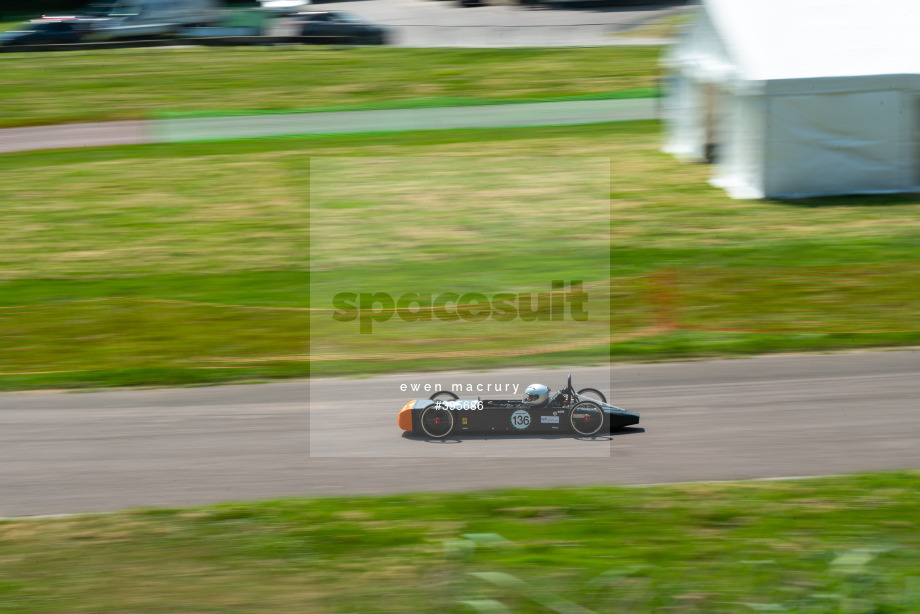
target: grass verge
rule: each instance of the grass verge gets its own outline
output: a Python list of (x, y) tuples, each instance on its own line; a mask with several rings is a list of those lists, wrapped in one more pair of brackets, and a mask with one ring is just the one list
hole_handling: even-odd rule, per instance
[(462, 49), (340, 48), (309, 46), (221, 48), (155, 48), (54, 53), (10, 53), (4, 55), (4, 86), (0, 91), (0, 127), (78, 122), (143, 119), (159, 113), (209, 114), (219, 112), (286, 111), (319, 108), (386, 108), (390, 105), (445, 105), (445, 101), (514, 102), (519, 100), (575, 97), (627, 90), (648, 90), (657, 86), (659, 48), (636, 47), (565, 49)]
[[(0, 156), (0, 271), (0, 388), (194, 384), (281, 377), (543, 364), (595, 364), (607, 360), (646, 360), (920, 344), (916, 216), (920, 207), (917, 195), (833, 198), (791, 202), (733, 201), (706, 184), (707, 167), (680, 164), (658, 152), (657, 123), (634, 122), (561, 128), (438, 131), (388, 135), (272, 139), (44, 152)], [(355, 323), (346, 336), (331, 318), (333, 295), (342, 291), (523, 293), (546, 290), (553, 279), (609, 284), (598, 291), (610, 320), (575, 333), (564, 326), (539, 335), (518, 322), (486, 322), (463, 329), (449, 322), (412, 323), (393, 318), (361, 336)]]
[(915, 612), (920, 606), (920, 543), (917, 471), (791, 481), (677, 485), (642, 488), (600, 487), (274, 501), (179, 509), (136, 510), (107, 515), (46, 519), (13, 519), (0, 522), (0, 612), (27, 614), (58, 612), (282, 612), (612, 612)]

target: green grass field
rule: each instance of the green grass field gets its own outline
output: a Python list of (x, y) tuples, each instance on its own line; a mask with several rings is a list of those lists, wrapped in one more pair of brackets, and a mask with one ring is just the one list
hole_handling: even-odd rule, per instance
[(851, 613), (910, 613), (920, 609), (920, 543), (917, 471), (795, 481), (684, 485), (642, 488), (600, 487), (540, 491), (510, 490), (492, 492), (274, 501), (171, 510), (139, 510), (99, 516), (0, 520), (0, 612), (31, 614), (67, 612), (281, 613), (300, 612), (613, 612), (738, 613), (748, 612)]
[[(658, 126), (653, 121), (565, 128), (448, 131), (380, 136), (272, 139), (206, 144), (163, 145), (4, 155), (0, 165), (0, 329), (6, 350), (0, 356), (0, 388), (186, 384), (330, 374), (359, 374), (408, 369), (482, 368), (535, 364), (595, 364), (608, 360), (647, 360), (918, 344), (918, 196), (846, 197), (795, 202), (733, 201), (705, 183), (709, 167), (682, 164), (658, 152)], [(546, 291), (552, 279), (592, 282), (594, 300), (610, 298), (610, 321), (583, 328), (534, 329), (520, 322), (453, 323), (388, 321), (364, 336), (350, 323), (347, 336), (332, 318), (331, 296), (340, 291), (528, 293)]]
[(160, 114), (204, 114), (349, 108), (354, 109), (441, 106), (604, 95), (631, 90), (633, 96), (654, 94), (658, 78), (660, 49), (651, 47), (560, 49), (442, 49), (361, 48), (351, 49), (309, 46), (202, 48), (149, 48), (116, 50), (3, 54), (3, 86), (0, 90), (0, 127), (76, 122), (140, 119)]

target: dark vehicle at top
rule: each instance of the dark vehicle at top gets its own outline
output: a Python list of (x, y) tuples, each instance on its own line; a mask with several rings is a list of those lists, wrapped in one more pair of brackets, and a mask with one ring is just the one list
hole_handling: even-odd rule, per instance
[(10, 30), (0, 34), (0, 44), (5, 46), (20, 45), (71, 44), (80, 42), (86, 34), (90, 32), (90, 25), (75, 19), (38, 19), (15, 26)]
[(325, 44), (366, 44), (379, 45), (386, 44), (388, 37), (386, 29), (351, 13), (336, 11), (324, 12), (303, 12), (292, 15), (290, 20), (285, 23), (297, 27), (297, 35), (303, 38), (303, 42)]
[(597, 389), (585, 388), (576, 391), (569, 376), (566, 386), (552, 395), (549, 387), (538, 383), (527, 386), (524, 399), (462, 399), (452, 392), (445, 390), (437, 392), (427, 399), (409, 401), (399, 413), (398, 422), (400, 428), (412, 434), (438, 439), (464, 432), (495, 434), (540, 434), (561, 433), (584, 437), (591, 437), (625, 428), (639, 423), (640, 418), (638, 414), (607, 403), (605, 395)]

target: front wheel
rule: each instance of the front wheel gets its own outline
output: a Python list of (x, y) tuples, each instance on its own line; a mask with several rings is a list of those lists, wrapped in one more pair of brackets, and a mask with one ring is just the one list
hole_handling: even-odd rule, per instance
[(458, 400), (459, 396), (450, 391), (443, 390), (433, 394), (428, 398), (431, 400), (437, 400), (441, 397), (451, 400)]
[(425, 408), (420, 417), (419, 423), (422, 430), (428, 437), (435, 439), (442, 439), (448, 436), (453, 429), (454, 423), (453, 413), (440, 403), (435, 403)]
[(599, 405), (592, 401), (582, 401), (573, 407), (570, 414), (570, 423), (574, 431), (580, 435), (585, 436), (591, 436), (599, 432), (604, 425), (605, 421), (605, 414)]
[(607, 402), (604, 394), (600, 391), (596, 389), (590, 388), (584, 388), (580, 390), (575, 394), (586, 396), (593, 397), (603, 403)]

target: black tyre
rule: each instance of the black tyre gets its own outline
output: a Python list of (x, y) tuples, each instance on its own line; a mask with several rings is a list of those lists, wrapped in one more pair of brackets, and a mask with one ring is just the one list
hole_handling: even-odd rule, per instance
[(450, 400), (456, 400), (460, 397), (454, 393), (446, 390), (442, 390), (433, 394), (428, 398), (431, 400), (445, 399)]
[(606, 420), (605, 415), (600, 405), (592, 401), (582, 401), (574, 406), (570, 413), (570, 423), (574, 431), (580, 435), (585, 436), (589, 436), (594, 435), (602, 429)]
[(419, 424), (422, 431), (429, 437), (435, 439), (441, 439), (448, 436), (453, 429), (454, 425), (454, 420), (453, 413), (440, 403), (435, 403), (424, 409), (420, 417)]
[(607, 402), (605, 395), (600, 391), (596, 389), (590, 388), (584, 388), (577, 391), (577, 394), (586, 396), (593, 397), (603, 403)]

